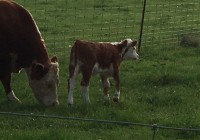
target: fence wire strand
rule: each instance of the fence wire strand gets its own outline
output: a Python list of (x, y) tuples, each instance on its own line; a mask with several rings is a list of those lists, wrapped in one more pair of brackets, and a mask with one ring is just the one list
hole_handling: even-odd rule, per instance
[(37, 118), (54, 119), (60, 119), (65, 120), (80, 121), (89, 122), (98, 123), (102, 123), (118, 125), (132, 126), (145, 127), (151, 128), (153, 132), (152, 136), (152, 140), (155, 140), (156, 135), (156, 131), (159, 129), (163, 129), (183, 131), (191, 131), (200, 132), (200, 128), (188, 128), (174, 127), (166, 126), (155, 124), (150, 125), (150, 124), (139, 123), (129, 122), (120, 121), (106, 120), (95, 119), (87, 118), (85, 118), (69, 117), (63, 116), (49, 115), (31, 114), (20, 113), (12, 112), (0, 112), (1, 115), (8, 115), (13, 116), (28, 117)]
[(148, 127), (154, 129), (169, 129), (173, 130), (190, 131), (200, 131), (200, 128), (189, 128), (173, 127), (166, 126), (155, 124), (151, 124), (153, 125), (149, 124), (140, 123), (128, 122), (121, 121), (105, 120), (96, 119), (84, 118), (70, 117), (62, 116), (50, 115), (46, 115), (32, 114), (34, 113), (28, 114), (23, 113), (9, 112), (0, 112), (1, 115), (19, 116), (24, 117), (28, 117), (41, 118), (58, 119), (68, 120), (81, 121), (89, 122), (100, 123), (104, 123), (120, 125), (128, 125), (133, 126)]
[[(108, 1), (98, 2), (94, 0), (89, 2), (90, 1), (83, 0), (80, 5), (70, 4), (69, 1), (61, 0), (57, 1), (53, 0), (38, 1), (38, 0), (31, 1), (23, 0), (15, 0), (28, 9), (32, 14), (38, 25), (47, 45), (51, 46), (53, 47), (47, 47), (54, 52), (62, 52), (67, 50), (65, 47), (72, 43), (76, 38), (80, 38), (98, 41), (116, 41), (128, 37), (137, 38), (139, 35), (141, 24), (141, 17), (144, 0), (135, 0), (132, 5), (126, 5), (122, 1), (118, 3), (109, 3)], [(173, 1), (162, 0), (158, 1), (153, 1), (147, 0), (146, 7), (142, 40), (142, 44), (146, 47), (153, 45), (167, 45), (172, 44), (176, 45), (179, 43), (179, 39), (181, 35), (189, 33), (200, 33), (200, 0), (186, 1), (175, 0)], [(49, 115), (41, 115), (20, 113), (8, 112), (0, 112), (1, 115), (8, 115), (28, 117), (45, 118), (82, 121), (101, 123), (107, 123), (121, 125), (130, 125), (151, 128), (153, 132), (152, 139), (155, 139), (157, 129), (163, 129), (183, 131), (200, 131), (200, 129), (190, 128), (183, 128), (159, 125), (155, 124), (152, 125), (148, 124), (128, 122), (107, 120), (90, 119), (69, 117)], [(49, 2), (54, 2), (55, 6), (50, 6)]]
[[(69, 46), (76, 39), (83, 39), (97, 41), (119, 41), (125, 38), (134, 38), (139, 39), (141, 23), (141, 17), (144, 1), (145, 0), (134, 0), (131, 5), (126, 3), (131, 1), (122, 2), (113, 0), (109, 1), (94, 1), (84, 0), (77, 4), (76, 1), (70, 1), (58, 0), (60, 1), (50, 0), (40, 1), (36, 0), (32, 1), (20, 0), (15, 0), (26, 7), (33, 15), (42, 33), (47, 45), (51, 46), (50, 50), (57, 47), (62, 47), (66, 51), (65, 46)], [(151, 1), (147, 0), (146, 7), (142, 40), (142, 46), (163, 45), (179, 45), (181, 35), (189, 33), (200, 33), (200, 0), (186, 1), (177, 0), (173, 1), (162, 0), (158, 1)], [(51, 2), (55, 3), (52, 7), (50, 4)]]

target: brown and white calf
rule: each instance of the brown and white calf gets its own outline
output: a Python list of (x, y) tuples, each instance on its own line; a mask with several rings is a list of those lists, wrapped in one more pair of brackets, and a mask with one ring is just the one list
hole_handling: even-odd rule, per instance
[(32, 89), (35, 96), (40, 102), (47, 106), (52, 105), (58, 104), (57, 92), (59, 67), (57, 57), (49, 58), (44, 41), (32, 16), (25, 8), (14, 2), (10, 0), (0, 0), (0, 80), (2, 83), (6, 93), (8, 100), (13, 101), (20, 101), (15, 95), (10, 85), (11, 81), (11, 73), (19, 73), (22, 68), (24, 68), (27, 74), (28, 80), (29, 80), (29, 84)]
[(123, 60), (127, 60), (138, 59), (139, 55), (137, 54), (135, 44), (136, 46), (137, 42), (130, 39), (125, 39), (124, 41), (118, 42), (109, 43), (103, 42), (96, 43), (96, 42), (83, 41), (79, 40), (75, 41), (75, 42), (71, 50), (70, 59), (69, 69), (68, 90), (67, 100), (68, 104), (73, 104), (73, 92), (75, 84), (75, 80), (79, 72), (83, 73), (82, 74), (81, 86), (82, 88), (83, 98), (86, 103), (90, 103), (89, 94), (89, 82), (92, 75), (93, 74), (100, 74), (100, 75), (104, 90), (104, 98), (108, 100), (109, 100), (108, 88), (110, 87), (109, 79), (107, 78), (112, 77), (113, 77), (115, 82), (115, 92), (113, 98), (113, 102), (118, 102), (120, 97), (120, 89), (119, 68), (120, 64)]

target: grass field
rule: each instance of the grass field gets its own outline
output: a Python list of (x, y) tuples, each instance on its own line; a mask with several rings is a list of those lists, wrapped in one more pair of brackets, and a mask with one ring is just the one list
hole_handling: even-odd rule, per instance
[[(68, 106), (66, 101), (68, 65), (70, 48), (67, 47), (77, 38), (99, 41), (116, 41), (126, 38), (134, 38), (138, 39), (140, 26), (140, 20), (142, 8), (142, 2), (139, 0), (127, 0), (123, 1), (115, 0), (101, 0), (97, 1), (89, 0), (19, 0), (15, 0), (29, 9), (35, 19), (45, 40), (50, 56), (55, 54), (59, 57), (60, 67), (60, 82), (58, 93), (60, 105), (55, 107), (45, 107), (39, 104), (34, 97), (26, 81), (25, 73), (13, 74), (12, 81), (12, 86), (17, 96), (23, 104), (11, 103), (6, 100), (5, 94), (2, 85), (0, 85), (0, 111), (47, 115), (54, 115), (70, 117), (99, 119), (104, 120), (123, 121), (150, 124), (156, 124), (173, 127), (200, 128), (200, 56), (200, 47), (199, 43), (200, 35), (200, 4), (199, 0), (193, 0), (193, 2), (174, 0), (161, 0), (158, 4), (157, 0), (147, 1), (147, 11), (145, 20), (144, 33), (141, 51), (139, 52), (140, 60), (122, 63), (120, 75), (121, 81), (121, 98), (118, 104), (111, 102), (105, 104), (102, 99), (102, 93), (101, 84), (98, 76), (92, 78), (90, 85), (90, 93), (91, 105), (85, 105), (82, 100), (79, 85), (80, 77), (78, 80), (74, 95), (74, 106)], [(144, 140), (152, 139), (152, 132), (151, 128), (134, 126), (125, 126), (101, 123), (87, 122), (57, 119), (52, 119), (12, 116), (0, 115), (0, 139), (16, 139), (21, 140), (28, 139), (41, 140), (53, 140), (57, 139), (76, 140), (109, 140), (114, 139), (119, 140), (123, 139)], [(200, 140), (200, 132), (157, 129), (155, 140)], [(192, 34), (197, 36), (195, 40), (197, 47), (191, 47), (191, 42), (187, 48), (180, 46), (181, 38), (182, 34)], [(114, 87), (111, 85), (110, 95), (114, 94)]]

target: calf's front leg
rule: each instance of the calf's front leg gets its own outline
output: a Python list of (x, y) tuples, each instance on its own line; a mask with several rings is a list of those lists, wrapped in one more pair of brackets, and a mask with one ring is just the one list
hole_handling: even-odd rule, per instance
[(100, 75), (103, 87), (104, 100), (106, 101), (110, 100), (110, 99), (108, 91), (110, 87), (110, 84), (109, 80), (106, 76), (102, 75)]

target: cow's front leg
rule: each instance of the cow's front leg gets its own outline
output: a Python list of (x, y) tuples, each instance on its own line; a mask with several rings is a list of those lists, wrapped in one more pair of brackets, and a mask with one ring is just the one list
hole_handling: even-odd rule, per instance
[(83, 66), (82, 71), (82, 76), (83, 76), (81, 81), (81, 85), (83, 97), (84, 102), (89, 104), (90, 103), (89, 92), (89, 83), (91, 76), (92, 72), (92, 68), (84, 68)]
[(116, 67), (115, 71), (116, 70), (113, 74), (113, 76), (115, 83), (115, 92), (113, 97), (113, 101), (116, 102), (118, 102), (120, 97), (120, 86), (119, 73), (118, 69)]
[(108, 78), (106, 76), (102, 75), (100, 75), (103, 87), (103, 91), (104, 99), (105, 101), (109, 101), (110, 99), (108, 91), (110, 87), (110, 83)]
[(10, 81), (11, 83), (11, 73), (7, 72), (9, 73), (4, 74), (2, 78), (1, 76), (1, 81), (2, 83), (7, 96), (8, 100), (13, 102), (17, 101), (15, 102), (21, 102), (15, 95), (11, 88)]

